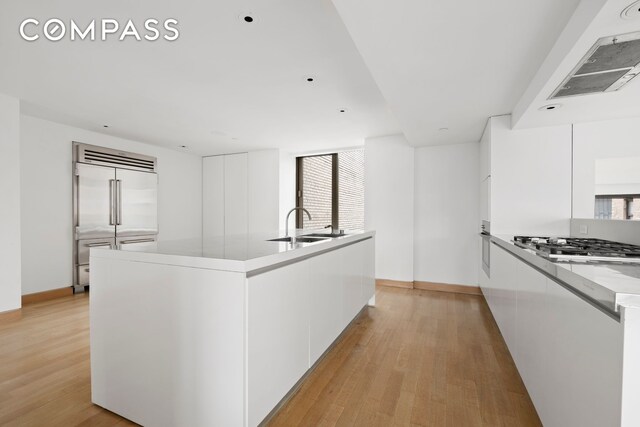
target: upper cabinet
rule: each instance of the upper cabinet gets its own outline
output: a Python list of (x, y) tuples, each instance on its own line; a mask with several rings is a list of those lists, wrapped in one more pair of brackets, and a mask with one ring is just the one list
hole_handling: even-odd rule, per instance
[(480, 142), (480, 181), (484, 181), (490, 174), (491, 162), (490, 163), (491, 143), (491, 117), (487, 122), (487, 123)]
[(511, 116), (500, 116), (490, 118), (481, 141), (481, 197), (480, 208), (482, 219), (490, 220), (492, 234), (540, 234), (569, 235), (569, 221), (571, 217), (571, 143), (572, 134), (571, 125), (515, 130), (511, 129)]
[(490, 176), (491, 166), (491, 119), (489, 119), (486, 126), (480, 142), (480, 219), (483, 221), (491, 221), (490, 201), (491, 187), (491, 180)]

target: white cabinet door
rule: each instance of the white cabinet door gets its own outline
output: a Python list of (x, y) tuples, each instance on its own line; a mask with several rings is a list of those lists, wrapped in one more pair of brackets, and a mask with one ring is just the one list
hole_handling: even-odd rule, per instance
[(224, 235), (224, 156), (203, 157), (203, 236), (206, 237), (220, 236)]
[(258, 425), (304, 374), (309, 367), (309, 261), (302, 261), (255, 276), (247, 279), (248, 298), (247, 341), (248, 409), (248, 425), (253, 426)]
[(480, 189), (480, 208), (481, 220), (491, 221), (490, 208), (491, 179), (491, 177), (487, 177), (481, 182)]
[(550, 426), (620, 426), (621, 402), (622, 356), (623, 341), (622, 325), (553, 281), (548, 279), (547, 290), (547, 311), (548, 327), (545, 332), (550, 337), (547, 346), (548, 360), (544, 370), (547, 379), (544, 392), (548, 399), (539, 411), (543, 424)]
[(363, 267), (362, 290), (362, 295), (361, 306), (368, 304), (371, 299), (375, 296), (375, 239), (371, 238), (361, 243), (363, 247)]
[(344, 329), (358, 313), (362, 307), (362, 283), (364, 251), (364, 247), (362, 243), (359, 243), (344, 247), (340, 252), (341, 269), (343, 278), (342, 285), (342, 298), (343, 302), (341, 322), (342, 329)]
[(309, 270), (314, 273), (309, 275), (310, 299), (309, 311), (310, 317), (310, 365), (314, 364), (327, 348), (342, 331), (342, 316), (344, 300), (343, 295), (343, 279), (340, 269), (342, 251), (338, 250), (308, 259)]
[(480, 142), (480, 181), (484, 180), (488, 176), (491, 174), (491, 157), (490, 159), (491, 151), (491, 119), (487, 123)]
[[(271, 232), (279, 229), (279, 166), (279, 150), (261, 150), (248, 153), (248, 233), (254, 233)], [(293, 197), (294, 192), (293, 187), (290, 191)]]
[(545, 385), (549, 380), (547, 367), (551, 342), (550, 335), (551, 326), (549, 322), (546, 303), (547, 281), (546, 276), (522, 262), (518, 262), (516, 269), (517, 297), (517, 318), (515, 331), (517, 348), (512, 353), (514, 360), (531, 398), (539, 413), (545, 412), (547, 407), (547, 390)]
[(516, 271), (516, 266), (519, 261), (514, 257), (493, 243), (491, 245), (491, 287), (493, 292), (492, 303), (492, 312), (502, 334), (509, 349), (512, 354), (515, 350), (516, 339), (515, 328), (517, 308)]
[(224, 160), (224, 235), (246, 234), (247, 230), (247, 202), (248, 198), (247, 177), (247, 153), (242, 153), (238, 154), (223, 156)]

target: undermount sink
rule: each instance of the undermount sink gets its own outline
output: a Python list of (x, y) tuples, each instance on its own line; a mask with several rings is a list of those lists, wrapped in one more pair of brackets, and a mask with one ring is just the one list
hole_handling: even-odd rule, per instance
[[(328, 239), (328, 237), (316, 237), (298, 236), (300, 237), (296, 237), (296, 242), (301, 243), (312, 243), (317, 242)], [(270, 239), (267, 241), (282, 242), (291, 242), (293, 238), (289, 237), (281, 237), (283, 238)]]
[(304, 236), (315, 237), (330, 238), (334, 238), (346, 236), (346, 234), (342, 233), (311, 233)]

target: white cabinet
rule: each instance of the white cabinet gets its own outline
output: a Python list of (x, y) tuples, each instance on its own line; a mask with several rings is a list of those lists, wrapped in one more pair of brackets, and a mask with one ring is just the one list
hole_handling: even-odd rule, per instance
[(224, 235), (224, 156), (203, 157), (203, 196), (202, 200), (203, 206), (203, 236), (208, 237)]
[(362, 293), (361, 298), (361, 306), (368, 304), (375, 305), (375, 239), (369, 239), (362, 242), (364, 256), (363, 267)]
[(545, 426), (620, 426), (622, 378), (622, 325), (565, 288), (496, 245), (492, 244), (491, 286), (487, 301), (540, 417)]
[(480, 181), (482, 181), (490, 175), (491, 165), (491, 117), (487, 122), (480, 143)]
[(342, 329), (343, 291), (343, 278), (340, 272), (340, 267), (342, 251), (333, 251), (321, 256), (315, 257), (308, 260), (309, 270), (315, 273), (308, 278), (310, 285), (310, 304), (309, 308), (310, 324), (310, 364), (314, 364), (327, 348), (340, 333)]
[(247, 230), (247, 200), (248, 196), (247, 181), (247, 153), (239, 153), (241, 154), (224, 155), (224, 213), (225, 223), (224, 230), (226, 235), (246, 234)]
[(239, 234), (246, 234), (247, 228), (247, 153), (241, 153), (232, 155), (203, 157), (203, 236), (208, 237)]
[[(253, 426), (258, 425), (304, 374), (309, 367), (309, 292), (310, 286), (307, 262), (302, 261), (249, 278), (248, 283), (247, 369), (249, 419), (248, 425)], [(336, 255), (342, 251), (335, 251)]]
[(491, 177), (489, 176), (484, 178), (480, 184), (480, 220), (491, 221), (490, 203), (491, 197)]
[(302, 261), (247, 278), (248, 312), (247, 327), (248, 425), (258, 425), (305, 373), (324, 353), (374, 295), (374, 239), (368, 239)]
[[(547, 277), (508, 254), (516, 265), (514, 281), (517, 285), (517, 312), (515, 328), (516, 346), (511, 353), (522, 378), (525, 383), (530, 396), (539, 413), (542, 414), (546, 412), (546, 401), (547, 384), (546, 371), (548, 362), (550, 329), (546, 303)], [(501, 249), (494, 246), (495, 252), (505, 252)]]
[(310, 365), (314, 364), (327, 348), (375, 294), (374, 252), (374, 239), (368, 239), (340, 250), (328, 253), (308, 260), (309, 266), (308, 270), (316, 272), (308, 278), (310, 285)]
[(279, 200), (279, 154), (277, 150), (263, 150), (255, 152), (203, 157), (203, 235), (209, 237), (217, 236), (242, 235), (248, 233), (262, 233), (278, 230)]
[[(278, 150), (261, 150), (248, 152), (248, 189), (248, 210), (247, 221), (248, 233), (271, 231), (279, 229), (280, 184), (280, 154)], [(289, 197), (293, 200), (295, 189), (291, 188)]]
[(516, 259), (505, 251), (500, 249), (495, 244), (491, 244), (491, 279), (492, 301), (495, 319), (506, 342), (513, 355), (513, 349), (516, 343), (516, 333), (515, 329), (517, 305), (516, 272)]
[(341, 324), (345, 326), (352, 320), (362, 307), (362, 287), (363, 265), (364, 255), (362, 245), (351, 245), (344, 248), (341, 252), (341, 258), (340, 258), (343, 281), (342, 286), (342, 305)]
[(545, 335), (549, 337), (547, 344), (548, 358), (542, 374), (546, 375), (545, 400), (542, 405), (547, 411), (540, 417), (545, 425), (554, 426), (578, 425), (583, 426), (620, 426), (621, 410), (623, 332), (621, 323), (609, 317), (549, 279), (547, 289), (547, 316), (548, 328)]

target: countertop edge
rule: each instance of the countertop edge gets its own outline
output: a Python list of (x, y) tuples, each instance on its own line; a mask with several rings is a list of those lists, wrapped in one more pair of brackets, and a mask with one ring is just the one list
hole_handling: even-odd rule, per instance
[[(619, 302), (617, 293), (572, 271), (560, 268), (554, 263), (543, 258), (531, 251), (517, 246), (511, 241), (506, 240), (500, 237), (492, 235), (491, 242), (510, 253), (527, 264), (540, 272), (561, 286), (573, 293), (604, 313), (620, 322)], [(640, 302), (640, 296), (635, 296)]]

